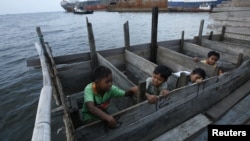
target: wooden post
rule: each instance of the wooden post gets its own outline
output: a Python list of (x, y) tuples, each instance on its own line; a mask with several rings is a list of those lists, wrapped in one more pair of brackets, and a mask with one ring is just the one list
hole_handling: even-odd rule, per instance
[(125, 48), (129, 50), (130, 46), (130, 42), (129, 29), (129, 25), (128, 20), (124, 25), (124, 38), (125, 44)]
[(45, 45), (43, 35), (41, 31), (40, 27), (36, 27), (36, 31), (38, 35), (40, 43), (42, 47), (44, 55), (47, 57), (48, 57), (47, 50), (46, 52)]
[(240, 66), (243, 60), (243, 53), (240, 53), (238, 59), (236, 66), (236, 67)]
[(181, 71), (180, 76), (178, 79), (176, 88), (180, 88), (181, 87), (186, 86), (188, 78), (187, 74), (183, 72), (182, 73)]
[(182, 34), (180, 44), (180, 52), (183, 52), (184, 40), (184, 31), (182, 31)]
[(136, 100), (137, 98), (137, 103), (139, 103), (147, 98), (145, 97), (146, 89), (146, 81), (139, 81), (138, 84), (138, 91), (137, 96)]
[(209, 40), (213, 40), (213, 31), (211, 31), (209, 36)]
[(204, 18), (202, 21), (201, 19), (199, 33), (198, 38), (197, 42), (198, 40), (197, 44), (200, 45), (201, 45), (202, 41), (202, 35), (204, 24)]
[(157, 34), (158, 18), (158, 7), (154, 7), (153, 9), (152, 18), (152, 24), (151, 39), (151, 43), (150, 50), (151, 48), (150, 55), (150, 61), (154, 63), (156, 63), (157, 49)]
[(90, 56), (92, 61), (91, 64), (92, 69), (93, 69), (97, 66), (98, 66), (97, 56), (96, 51), (95, 42), (92, 26), (92, 24), (88, 22), (88, 18), (86, 16), (86, 21), (87, 25), (88, 35), (90, 50)]
[(223, 41), (224, 39), (225, 32), (226, 28), (224, 25), (222, 28), (221, 36), (220, 37), (220, 41)]

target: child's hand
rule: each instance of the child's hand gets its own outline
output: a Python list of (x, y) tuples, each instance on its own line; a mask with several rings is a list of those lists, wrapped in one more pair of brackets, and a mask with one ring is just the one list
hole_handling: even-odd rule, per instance
[(203, 79), (197, 79), (195, 82), (199, 84), (203, 82)]
[(107, 125), (111, 128), (115, 128), (117, 124), (117, 122), (114, 118), (113, 116), (109, 115), (109, 118), (107, 120)]
[(148, 94), (147, 97), (149, 103), (151, 104), (155, 104), (157, 102), (158, 98), (156, 95), (152, 95)]
[(162, 90), (160, 94), (163, 96), (167, 96), (170, 92), (171, 91), (166, 90)]

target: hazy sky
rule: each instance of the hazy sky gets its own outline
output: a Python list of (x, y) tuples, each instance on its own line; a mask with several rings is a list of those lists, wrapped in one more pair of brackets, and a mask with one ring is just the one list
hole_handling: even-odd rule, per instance
[(43, 12), (61, 11), (64, 11), (62, 7), (60, 5), (61, 0), (1, 0), (0, 9), (0, 14), (8, 14), (25, 13)]

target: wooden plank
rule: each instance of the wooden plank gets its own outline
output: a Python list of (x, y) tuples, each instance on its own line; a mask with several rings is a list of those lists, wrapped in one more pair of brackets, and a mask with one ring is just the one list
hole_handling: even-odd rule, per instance
[(250, 13), (250, 11), (236, 11), (234, 12), (220, 12), (212, 13), (208, 16), (211, 16), (209, 17), (215, 19), (217, 17), (224, 17), (222, 16), (227, 17), (235, 17), (239, 18), (244, 17), (249, 17)]
[(158, 48), (158, 53), (157, 60), (158, 64), (162, 64), (167, 66), (171, 68), (172, 70), (177, 72), (180, 71), (190, 71), (190, 72), (195, 68), (199, 67), (205, 69), (208, 77), (214, 76), (215, 68), (213, 67), (200, 62), (196, 62), (192, 60), (194, 59), (190, 57), (174, 51), (164, 48), (160, 46)]
[(249, 121), (250, 115), (250, 109), (249, 111), (250, 103), (250, 96), (248, 92), (248, 95), (237, 104), (231, 109), (222, 117), (215, 123), (218, 124), (226, 124), (239, 125), (245, 123), (248, 119)]
[(225, 37), (238, 39), (243, 40), (250, 40), (250, 36), (244, 35), (235, 34), (229, 33), (227, 33), (226, 32)]
[(215, 105), (206, 112), (206, 115), (213, 119), (213, 120), (217, 120), (218, 119), (226, 112), (232, 107), (235, 105), (250, 92), (250, 87), (249, 89), (250, 83), (250, 81), (247, 82), (231, 94), (226, 98), (222, 100), (222, 101)]
[(147, 73), (149, 75), (151, 75), (157, 65), (137, 55), (127, 50), (125, 50), (125, 61), (126, 61), (135, 66), (140, 70), (138, 71), (141, 71)]
[(202, 46), (209, 48), (213, 50), (218, 50), (218, 51), (230, 54), (237, 55), (240, 53), (244, 53), (244, 52), (243, 48), (239, 45), (232, 45), (227, 43), (215, 41), (207, 40), (208, 39), (203, 39)]
[(131, 64), (127, 62), (126, 65), (126, 75), (133, 83), (137, 85), (140, 84), (137, 82), (144, 80), (145, 80), (149, 77), (152, 76), (148, 74), (143, 71), (138, 69), (138, 67)]
[[(82, 91), (83, 91), (84, 87), (91, 82), (92, 82), (92, 75), (89, 75), (92, 73), (85, 73), (72, 71), (73, 73), (77, 73), (75, 74), (69, 75), (68, 74), (66, 78), (61, 78), (60, 77), (61, 81), (65, 95), (68, 95)], [(68, 72), (69, 74), (71, 73), (69, 72)]]
[[(80, 53), (67, 55), (59, 56), (54, 57), (55, 63), (58, 64), (65, 64), (76, 63), (78, 62), (90, 60), (90, 56), (88, 52), (84, 52), (86, 53)], [(29, 58), (26, 63), (27, 63), (28, 68), (29, 67), (34, 66), (40, 66), (39, 58)]]
[(32, 141), (45, 141), (50, 140), (51, 136), (51, 129), (50, 131), (51, 125), (51, 108), (52, 94), (52, 90), (51, 81), (47, 64), (46, 65), (46, 60), (43, 52), (44, 52), (41, 46), (37, 43), (36, 42), (35, 46), (39, 55), (41, 63), (43, 76), (43, 87), (41, 91), (37, 109), (35, 123), (32, 136)]
[(215, 7), (214, 9), (213, 7), (213, 12), (225, 12), (240, 11), (250, 11), (250, 7)]
[(205, 116), (201, 114), (199, 114), (194, 117), (172, 129), (169, 131), (154, 139), (152, 140), (155, 141), (169, 141), (167, 140), (181, 141), (185, 140), (191, 136), (192, 135), (198, 132), (203, 129), (209, 124), (212, 122)]

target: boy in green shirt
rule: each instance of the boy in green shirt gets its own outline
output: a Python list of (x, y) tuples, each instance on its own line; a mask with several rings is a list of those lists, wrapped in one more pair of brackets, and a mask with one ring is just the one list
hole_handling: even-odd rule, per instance
[(86, 86), (84, 90), (84, 102), (82, 111), (84, 124), (85, 123), (89, 123), (99, 119), (106, 121), (109, 127), (111, 128), (115, 128), (117, 124), (117, 122), (114, 118), (113, 116), (109, 115), (106, 111), (108, 108), (110, 101), (112, 97), (117, 97), (130, 96), (136, 93), (136, 87), (133, 87), (129, 90), (125, 92), (125, 91), (113, 85), (112, 74), (111, 70), (108, 68), (103, 66), (99, 66), (94, 72), (94, 82), (91, 83)]

